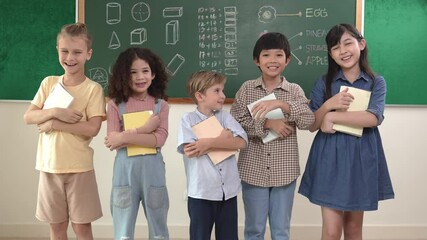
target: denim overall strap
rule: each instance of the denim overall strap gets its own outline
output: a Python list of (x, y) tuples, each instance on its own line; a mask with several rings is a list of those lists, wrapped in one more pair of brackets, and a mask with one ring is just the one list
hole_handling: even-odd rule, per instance
[(119, 110), (120, 126), (122, 130), (124, 130), (123, 115), (124, 114), (126, 113), (126, 106), (125, 102), (120, 102), (118, 108), (119, 106)]

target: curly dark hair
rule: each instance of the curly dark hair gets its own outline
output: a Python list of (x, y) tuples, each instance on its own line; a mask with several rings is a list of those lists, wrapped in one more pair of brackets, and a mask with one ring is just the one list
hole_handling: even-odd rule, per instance
[(132, 93), (132, 90), (129, 84), (131, 77), (131, 67), (134, 60), (141, 59), (147, 62), (150, 67), (152, 72), (155, 76), (147, 91), (149, 95), (157, 99), (162, 99), (167, 100), (166, 89), (169, 76), (164, 65), (162, 59), (149, 49), (145, 48), (128, 48), (119, 55), (113, 67), (112, 74), (109, 79), (109, 97), (115, 99), (116, 104), (123, 102), (127, 102)]

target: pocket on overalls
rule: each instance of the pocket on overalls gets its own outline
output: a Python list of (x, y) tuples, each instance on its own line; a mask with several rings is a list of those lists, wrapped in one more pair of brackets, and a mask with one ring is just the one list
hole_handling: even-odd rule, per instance
[(113, 187), (113, 204), (115, 207), (122, 208), (126, 208), (130, 207), (132, 203), (132, 200), (131, 195), (132, 197), (131, 187), (129, 186), (121, 186), (119, 187)]
[(157, 209), (163, 206), (164, 205), (165, 197), (166, 193), (167, 195), (166, 187), (160, 187), (150, 186), (148, 193), (148, 207), (152, 209)]

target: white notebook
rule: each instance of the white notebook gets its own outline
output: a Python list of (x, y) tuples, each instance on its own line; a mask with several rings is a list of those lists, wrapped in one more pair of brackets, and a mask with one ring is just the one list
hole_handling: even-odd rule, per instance
[[(271, 119), (280, 119), (284, 118), (284, 115), (281, 109), (277, 108), (272, 110), (265, 115), (266, 118)], [(272, 93), (252, 103), (247, 106), (250, 112), (252, 117), (252, 109), (255, 104), (261, 101), (270, 100), (275, 100), (276, 98), (274, 93)], [(271, 130), (269, 132), (262, 140), (264, 144), (272, 141), (278, 138), (279, 136), (277, 133)]]
[(72, 102), (74, 98), (64, 87), (59, 81), (48, 96), (44, 104), (43, 109), (48, 109), (57, 107), (60, 108), (68, 108)]

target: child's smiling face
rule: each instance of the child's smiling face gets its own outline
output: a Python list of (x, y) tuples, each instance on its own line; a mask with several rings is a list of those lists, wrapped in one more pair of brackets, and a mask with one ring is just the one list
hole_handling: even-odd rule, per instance
[(287, 57), (283, 49), (269, 49), (267, 50), (262, 50), (258, 59), (255, 60), (255, 63), (260, 69), (264, 78), (268, 77), (269, 78), (275, 78), (280, 77), (286, 66), (289, 62), (288, 55)]

